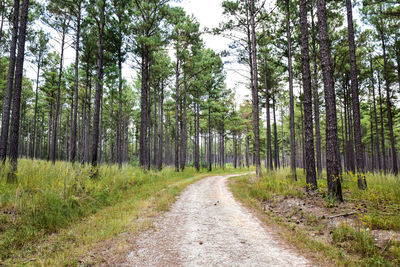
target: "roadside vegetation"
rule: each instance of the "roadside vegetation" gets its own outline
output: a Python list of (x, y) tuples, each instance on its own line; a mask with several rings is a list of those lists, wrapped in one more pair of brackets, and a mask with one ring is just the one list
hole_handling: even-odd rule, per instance
[(357, 175), (350, 172), (343, 175), (342, 185), (345, 202), (341, 203), (329, 198), (327, 194), (326, 179), (318, 179), (319, 187), (317, 191), (308, 193), (305, 175), (302, 170), (297, 170), (298, 182), (293, 179), (289, 169), (281, 169), (265, 173), (255, 182), (251, 176), (243, 176), (235, 179), (231, 186), (234, 195), (245, 204), (262, 212), (261, 217), (270, 223), (282, 225), (284, 230), (280, 231), (281, 235), (300, 248), (306, 251), (313, 251), (314, 256), (319, 260), (327, 258), (338, 265), (353, 266), (400, 266), (400, 181), (394, 176), (381, 173), (369, 173), (365, 175), (368, 185), (368, 190), (359, 190), (357, 183)]
[[(165, 168), (161, 172), (151, 171), (143, 174), (142, 169), (126, 165), (120, 170), (115, 166), (102, 165), (99, 169), (99, 174), (97, 178), (90, 178), (91, 166), (62, 162), (58, 162), (53, 166), (51, 162), (26, 160), (20, 160), (16, 183), (12, 184), (6, 182), (7, 174), (7, 169), (3, 169), (0, 178), (0, 260), (5, 264), (16, 264), (31, 260), (36, 263), (43, 260), (42, 264), (57, 264), (53, 262), (59, 254), (63, 258), (60, 262), (73, 264), (79, 255), (71, 256), (71, 249), (82, 245), (89, 246), (93, 243), (106, 239), (123, 231), (142, 212), (150, 206), (154, 212), (167, 210), (174, 199), (187, 185), (200, 178), (208, 175), (227, 172), (233, 172), (234, 168), (218, 169), (211, 173), (203, 171), (198, 172), (193, 168), (186, 168), (184, 172), (177, 173), (171, 168)], [(26, 255), (36, 255), (28, 259)], [(72, 227), (77, 227), (72, 231), (68, 231)]]

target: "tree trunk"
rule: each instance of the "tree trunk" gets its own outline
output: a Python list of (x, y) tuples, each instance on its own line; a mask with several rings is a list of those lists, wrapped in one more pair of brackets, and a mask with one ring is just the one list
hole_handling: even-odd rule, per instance
[(277, 128), (276, 111), (276, 105), (275, 96), (273, 96), (273, 108), (274, 130), (273, 128), (274, 134), (274, 153), (275, 169), (278, 170), (276, 169), (280, 168), (279, 157), (279, 150), (278, 139)]
[[(211, 108), (210, 103), (208, 103), (208, 171), (212, 172), (212, 141), (213, 143), (211, 128)], [(209, 100), (210, 102), (210, 92), (209, 94)]]
[(57, 135), (58, 119), (60, 111), (61, 99), (61, 85), (62, 81), (63, 63), (64, 52), (65, 38), (67, 28), (66, 21), (61, 22), (64, 23), (62, 31), (61, 52), (59, 69), (58, 80), (57, 90), (56, 103), (56, 108), (55, 115), (53, 119), (52, 139), (51, 152), (50, 158), (52, 162), (53, 166), (54, 165), (56, 160), (57, 142)]
[(361, 120), (360, 110), (359, 95), (358, 80), (357, 75), (356, 54), (356, 50), (354, 38), (354, 31), (352, 9), (352, 5), (351, 0), (346, 0), (347, 15), (348, 27), (348, 34), (350, 57), (350, 72), (352, 93), (353, 109), (354, 135), (355, 144), (356, 162), (358, 182), (358, 188), (364, 190), (368, 187), (366, 181), (364, 174), (364, 157), (362, 144), (361, 125), (360, 118)]
[[(100, 109), (103, 91), (103, 41), (105, 18), (105, 0), (101, 4), (100, 19), (98, 27), (99, 34), (98, 39), (97, 64), (97, 76), (95, 97), (93, 118), (93, 122), (92, 145), (92, 154), (91, 165), (96, 168), (98, 161), (98, 154), (100, 122)], [(97, 174), (97, 170), (94, 174), (95, 175)]]
[(18, 28), (19, 18), (20, 0), (14, 0), (12, 22), (12, 37), (10, 45), (10, 53), (8, 75), (6, 87), (6, 93), (5, 98), (3, 103), (2, 122), (1, 128), (0, 147), (0, 161), (5, 162), (7, 153), (8, 137), (11, 103), (13, 95), (14, 81), (16, 57), (16, 53), (18, 37)]
[[(393, 128), (392, 108), (390, 92), (390, 86), (387, 62), (386, 47), (384, 33), (382, 29), (380, 30), (382, 46), (384, 62), (384, 69), (386, 88), (386, 100), (387, 108), (388, 124), (390, 136), (391, 145), (392, 163), (392, 170), (395, 176), (399, 175), (398, 174), (397, 157), (395, 143)], [(383, 23), (380, 24), (383, 25)]]
[(11, 165), (11, 170), (8, 177), (8, 182), (13, 182), (17, 179), (15, 173), (17, 170), (18, 151), (19, 139), (20, 117), (20, 108), (22, 88), (23, 74), (24, 59), (25, 51), (26, 31), (28, 19), (29, 5), (29, 0), (24, 0), (22, 4), (21, 12), (21, 16), (19, 29), (18, 44), (18, 54), (16, 63), (14, 91), (12, 113), (11, 121), (10, 138), (10, 149), (9, 154)]
[(252, 98), (252, 110), (253, 118), (254, 136), (255, 152), (255, 156), (256, 174), (258, 178), (261, 174), (260, 154), (259, 131), (259, 108), (258, 101), (259, 103), (258, 96), (258, 74), (256, 41), (255, 18), (255, 5), (254, 0), (250, 0), (250, 13), (251, 35), (251, 47), (252, 57), (253, 75)]
[(302, 73), (303, 86), (304, 100), (304, 120), (305, 124), (304, 131), (305, 142), (304, 142), (306, 170), (306, 176), (307, 190), (315, 190), (317, 187), (317, 183), (315, 166), (314, 149), (313, 123), (312, 108), (312, 98), (311, 79), (309, 51), (308, 23), (307, 22), (307, 0), (300, 0), (300, 13), (301, 35)]
[(183, 90), (182, 108), (183, 108), (182, 116), (181, 121), (182, 119), (181, 139), (181, 143), (182, 147), (181, 148), (181, 152), (180, 167), (182, 171), (185, 169), (186, 160), (187, 156), (187, 87), (186, 74), (184, 69), (183, 77), (184, 81), (182, 82), (184, 83)]
[(36, 132), (37, 124), (38, 99), (39, 87), (40, 70), (42, 58), (42, 53), (40, 52), (38, 57), (37, 68), (36, 86), (35, 95), (34, 117), (34, 122), (32, 138), (31, 153), (31, 158), (36, 158), (37, 153), (36, 152), (36, 140), (37, 130)]
[(311, 8), (312, 30), (312, 38), (313, 60), (313, 78), (312, 82), (313, 92), (314, 103), (315, 137), (315, 146), (316, 150), (317, 168), (317, 172), (319, 178), (322, 174), (322, 162), (321, 143), (320, 120), (320, 114), (318, 84), (317, 58), (316, 41), (315, 31), (314, 16), (313, 11), (314, 7)]
[[(176, 85), (175, 114), (175, 171), (179, 173), (179, 103), (180, 99), (179, 92), (179, 59), (177, 59), (176, 66)], [(178, 50), (177, 53), (178, 55)]]
[(293, 80), (292, 57), (292, 49), (290, 17), (289, 0), (286, 0), (287, 31), (288, 51), (288, 61), (289, 83), (290, 106), (289, 108), (290, 118), (290, 133), (291, 155), (291, 169), (294, 180), (297, 180), (296, 167), (296, 148), (295, 133), (294, 110), (294, 105), (293, 84)]
[(321, 65), (323, 73), (326, 109), (326, 155), (327, 173), (328, 195), (333, 198), (337, 199), (339, 201), (343, 201), (340, 175), (340, 165), (338, 151), (338, 136), (336, 108), (336, 99), (334, 87), (332, 66), (331, 59), (330, 45), (328, 36), (326, 10), (326, 4), (325, 0), (317, 0), (319, 28)]
[(113, 133), (113, 129), (114, 129), (113, 125), (114, 109), (114, 90), (112, 89), (110, 89), (111, 98), (110, 109), (110, 138), (109, 142), (110, 146), (110, 165), (114, 163), (115, 162), (114, 153)]
[(158, 132), (157, 109), (157, 105), (158, 103), (157, 98), (157, 94), (155, 86), (153, 90), (154, 108), (154, 115), (153, 119), (154, 119), (153, 125), (154, 123), (153, 132), (153, 162), (154, 166), (157, 166), (158, 147), (158, 141), (157, 139), (158, 135), (157, 131)]
[(270, 120), (271, 122), (270, 115), (270, 91), (268, 86), (267, 73), (266, 64), (266, 60), (264, 60), (264, 71), (265, 69), (264, 76), (264, 81), (266, 92), (266, 107), (265, 105), (266, 111), (266, 133), (267, 137), (266, 156), (266, 168), (270, 170), (272, 170), (273, 166), (272, 165), (272, 158), (271, 137), (271, 125)]
[(197, 102), (198, 100), (199, 102), (199, 94), (197, 90), (197, 101), (196, 100), (195, 105), (195, 167), (198, 172), (200, 169), (200, 154), (199, 156), (200, 150), (199, 152), (200, 146), (200, 138), (199, 134), (200, 128), (200, 104)]
[(382, 170), (381, 161), (380, 149), (379, 144), (379, 139), (378, 122), (376, 105), (375, 88), (374, 72), (373, 68), (372, 59), (370, 59), (371, 75), (371, 79), (373, 102), (373, 108), (375, 124), (375, 133), (376, 137), (375, 140), (376, 144), (375, 145), (377, 160), (377, 165), (379, 170)]
[(148, 140), (147, 136), (148, 126), (148, 116), (147, 112), (148, 108), (148, 76), (148, 61), (149, 53), (147, 47), (145, 47), (142, 52), (142, 63), (141, 70), (142, 74), (141, 97), (141, 116), (140, 139), (140, 149), (139, 147), (140, 152), (139, 159), (140, 165), (145, 170), (147, 166), (148, 156)]
[(77, 6), (78, 10), (77, 23), (75, 46), (75, 70), (74, 93), (74, 102), (75, 104), (73, 108), (73, 118), (70, 137), (70, 160), (71, 162), (75, 162), (76, 158), (76, 148), (77, 124), (78, 102), (79, 77), (79, 55), (80, 39), (81, 17), (81, 1), (78, 1)]
[(161, 88), (160, 104), (159, 123), (159, 144), (158, 163), (158, 170), (160, 171), (162, 170), (163, 158), (163, 145), (164, 145), (163, 141), (164, 137), (163, 134), (164, 128), (163, 130), (164, 120), (164, 81), (162, 81), (160, 90)]
[(381, 139), (382, 157), (382, 166), (385, 174), (386, 174), (387, 166), (386, 162), (385, 143), (384, 126), (383, 115), (384, 117), (383, 110), (383, 103), (381, 89), (381, 82), (380, 75), (378, 72), (378, 91), (379, 97), (380, 115), (381, 133)]

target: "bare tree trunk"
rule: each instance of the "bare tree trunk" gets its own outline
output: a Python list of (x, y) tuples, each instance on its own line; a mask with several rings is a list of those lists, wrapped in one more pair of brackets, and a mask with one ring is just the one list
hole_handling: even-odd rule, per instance
[(254, 0), (250, 0), (250, 13), (251, 35), (251, 43), (253, 74), (252, 100), (252, 105), (254, 136), (255, 152), (255, 156), (256, 174), (258, 178), (261, 174), (260, 154), (259, 133), (259, 122), (258, 87), (257, 53), (256, 42), (255, 19), (255, 5)]
[(295, 133), (294, 110), (294, 104), (293, 85), (293, 81), (292, 58), (292, 52), (291, 29), (290, 13), (289, 4), (289, 0), (286, 0), (287, 31), (288, 51), (288, 61), (289, 83), (290, 106), (289, 108), (290, 118), (290, 133), (291, 155), (291, 169), (294, 180), (297, 180), (296, 167), (296, 148)]
[(1, 128), (0, 147), (0, 161), (5, 162), (7, 153), (8, 137), (11, 107), (11, 103), (13, 95), (14, 81), (16, 58), (16, 53), (18, 37), (19, 14), (20, 4), (20, 0), (14, 0), (12, 22), (12, 36), (10, 46), (10, 53), (8, 75), (6, 87), (6, 93), (5, 98), (3, 103), (2, 122)]
[(390, 90), (390, 86), (387, 62), (386, 47), (384, 33), (382, 29), (380, 30), (382, 46), (384, 62), (385, 84), (386, 82), (386, 100), (387, 108), (388, 124), (390, 136), (391, 145), (392, 163), (392, 168), (394, 175), (398, 175), (397, 157), (393, 129), (392, 107), (391, 101)]
[[(212, 172), (212, 143), (213, 141), (211, 129), (211, 107), (209, 102), (208, 104), (208, 171)], [(210, 99), (210, 93), (209, 95), (209, 101)]]
[(378, 169), (381, 170), (382, 170), (381, 161), (380, 149), (379, 144), (379, 135), (378, 126), (377, 111), (376, 106), (375, 87), (374, 72), (373, 68), (372, 59), (370, 59), (371, 75), (372, 94), (373, 98), (373, 105), (375, 125), (375, 133), (376, 137), (375, 140), (376, 144), (375, 145), (377, 160)]
[(326, 152), (327, 172), (328, 194), (329, 196), (338, 200), (339, 201), (343, 201), (340, 175), (341, 177), (340, 168), (340, 158), (338, 154), (338, 144), (339, 146), (338, 137), (337, 123), (336, 104), (336, 99), (334, 87), (330, 47), (327, 27), (326, 6), (325, 0), (317, 0), (319, 28), (320, 46), (321, 61), (325, 92), (326, 114)]
[[(98, 34), (99, 32), (98, 40), (97, 63), (97, 76), (95, 97), (93, 118), (92, 149), (92, 153), (91, 166), (96, 167), (98, 163), (98, 149), (99, 145), (100, 117), (100, 108), (102, 100), (103, 88), (103, 40), (105, 20), (105, 0), (103, 0), (101, 4), (100, 19), (98, 27)], [(94, 174), (95, 175), (97, 174), (97, 170)]]
[(273, 166), (272, 165), (272, 160), (271, 135), (271, 125), (270, 120), (271, 122), (270, 115), (270, 90), (268, 86), (266, 63), (266, 60), (264, 60), (264, 71), (265, 69), (264, 76), (264, 81), (266, 92), (266, 107), (265, 105), (266, 111), (266, 133), (267, 137), (266, 156), (266, 167), (267, 169), (272, 170)]
[(187, 84), (185, 72), (184, 70), (184, 75), (183, 80), (184, 78), (183, 85), (184, 83), (183, 90), (184, 88), (183, 95), (182, 105), (183, 110), (182, 115), (181, 121), (182, 119), (181, 139), (181, 146), (182, 144), (181, 150), (180, 167), (182, 171), (185, 169), (185, 166), (187, 158)]
[(313, 60), (313, 76), (312, 85), (313, 89), (314, 107), (315, 132), (315, 142), (317, 165), (317, 172), (319, 178), (322, 174), (322, 165), (321, 144), (320, 121), (319, 101), (318, 82), (317, 58), (316, 41), (315, 31), (314, 16), (313, 11), (314, 7), (311, 8), (312, 30), (312, 38)]
[(273, 96), (273, 111), (274, 127), (273, 132), (274, 130), (274, 155), (275, 169), (278, 170), (276, 169), (280, 168), (279, 157), (279, 148), (278, 141), (277, 128), (276, 111), (276, 105), (275, 96)]
[(81, 1), (78, 1), (77, 5), (78, 11), (77, 21), (76, 38), (75, 43), (76, 47), (75, 48), (76, 52), (75, 59), (75, 70), (74, 93), (74, 101), (75, 105), (73, 108), (73, 118), (71, 130), (70, 143), (70, 160), (71, 162), (75, 162), (76, 158), (76, 148), (77, 124), (78, 102), (79, 77), (79, 49), (80, 45), (81, 11)]
[(56, 109), (53, 121), (52, 139), (51, 152), (50, 158), (52, 162), (53, 166), (54, 165), (56, 160), (57, 142), (57, 135), (58, 119), (60, 111), (61, 99), (61, 87), (62, 79), (63, 65), (64, 53), (65, 37), (67, 29), (66, 21), (65, 20), (61, 23), (65, 24), (63, 26), (62, 32), (61, 51), (59, 70), (58, 79), (57, 91), (56, 102)]
[(176, 68), (176, 85), (175, 114), (175, 171), (179, 173), (179, 104), (180, 100), (179, 89), (179, 60), (177, 57)]
[(163, 148), (164, 144), (163, 140), (164, 138), (163, 134), (164, 128), (163, 130), (164, 120), (164, 81), (162, 81), (161, 84), (161, 89), (160, 104), (159, 123), (159, 144), (158, 163), (158, 170), (160, 171), (162, 170), (163, 162)]
[(309, 47), (308, 27), (307, 18), (307, 0), (300, 0), (300, 21), (301, 25), (302, 63), (302, 74), (304, 97), (304, 123), (305, 121), (304, 136), (305, 141), (304, 143), (306, 170), (307, 175), (306, 176), (307, 190), (315, 190), (317, 187), (316, 171), (315, 167), (314, 148), (313, 123), (312, 108), (312, 99), (311, 76), (310, 68)]
[(361, 126), (360, 117), (361, 117), (360, 113), (359, 92), (357, 75), (356, 54), (356, 50), (354, 38), (354, 31), (352, 9), (352, 5), (351, 0), (346, 0), (347, 15), (348, 27), (348, 34), (350, 57), (350, 70), (351, 82), (353, 106), (354, 135), (355, 142), (356, 164), (357, 168), (358, 184), (358, 188), (364, 190), (368, 187), (366, 181), (364, 174), (364, 159), (362, 143)]
[(17, 170), (18, 150), (19, 140), (20, 116), (20, 108), (22, 88), (23, 72), (25, 50), (26, 32), (27, 24), (28, 20), (29, 4), (29, 0), (24, 0), (22, 4), (21, 13), (18, 41), (18, 54), (16, 63), (14, 91), (12, 113), (11, 121), (10, 138), (10, 149), (9, 154), (11, 165), (11, 170), (8, 177), (8, 181), (12, 182), (16, 181), (16, 177), (15, 173)]
[(380, 115), (381, 133), (381, 139), (382, 157), (382, 166), (385, 174), (386, 174), (387, 168), (386, 160), (385, 145), (384, 125), (383, 116), (383, 103), (381, 89), (381, 82), (380, 75), (378, 72), (378, 91), (379, 97)]
[[(198, 172), (200, 169), (200, 150), (199, 152), (200, 146), (200, 132), (199, 134), (200, 128), (200, 104), (197, 102), (195, 102), (195, 160), (195, 167)], [(198, 92), (197, 90), (197, 101), (199, 101), (199, 97)]]
[(37, 68), (36, 86), (35, 95), (34, 117), (34, 122), (32, 138), (31, 153), (31, 158), (36, 158), (36, 144), (37, 130), (36, 132), (37, 124), (38, 99), (39, 87), (40, 69), (42, 61), (42, 53), (40, 52), (38, 57)]

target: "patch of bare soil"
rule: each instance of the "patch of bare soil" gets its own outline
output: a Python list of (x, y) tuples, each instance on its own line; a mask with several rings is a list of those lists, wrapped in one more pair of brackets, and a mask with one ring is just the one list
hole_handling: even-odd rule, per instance
[[(359, 218), (367, 213), (366, 205), (362, 203), (356, 205), (350, 201), (342, 203), (328, 204), (320, 194), (316, 193), (309, 193), (303, 192), (307, 195), (306, 199), (295, 198), (291, 197), (275, 196), (269, 201), (262, 202), (260, 204), (265, 212), (269, 212), (278, 216), (286, 223), (299, 228), (304, 232), (314, 237), (318, 240), (331, 243), (332, 241), (332, 234), (335, 229), (342, 224), (346, 224), (355, 228), (366, 228)], [(383, 249), (391, 242), (396, 241), (400, 242), (400, 233), (395, 231), (381, 230), (370, 230), (371, 233), (375, 240), (376, 247)]]
[[(292, 248), (282, 242), (274, 230), (267, 227), (249, 211), (236, 201), (227, 186), (227, 180), (231, 176), (218, 176), (206, 178), (189, 186), (181, 195), (172, 207), (170, 211), (166, 213), (157, 221), (152, 229), (141, 233), (131, 238), (127, 237), (124, 243), (130, 248), (125, 257), (113, 258), (113, 248), (104, 254), (103, 266), (309, 266), (313, 264)], [(111, 247), (120, 246), (113, 241)]]

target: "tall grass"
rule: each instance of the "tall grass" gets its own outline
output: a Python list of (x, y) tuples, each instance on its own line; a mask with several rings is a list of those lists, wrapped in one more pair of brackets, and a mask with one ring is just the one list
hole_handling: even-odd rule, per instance
[[(74, 164), (63, 162), (58, 162), (53, 166), (50, 162), (34, 160), (22, 159), (18, 162), (17, 183), (11, 184), (6, 182), (8, 170), (6, 166), (0, 173), (0, 259), (5, 259), (12, 256), (12, 251), (28, 248), (27, 244), (35, 242), (44, 237), (74, 223), (106, 206), (122, 201), (128, 193), (141, 194), (141, 198), (145, 199), (151, 196), (154, 191), (146, 188), (158, 188), (162, 185), (190, 177), (200, 175), (192, 168), (186, 168), (185, 172), (176, 173), (172, 168), (167, 168), (160, 172), (150, 171), (144, 174), (141, 169), (127, 165), (120, 170), (117, 166), (100, 166), (96, 178), (91, 178), (91, 167), (87, 165)], [(219, 170), (212, 173), (229, 172), (233, 169)]]

